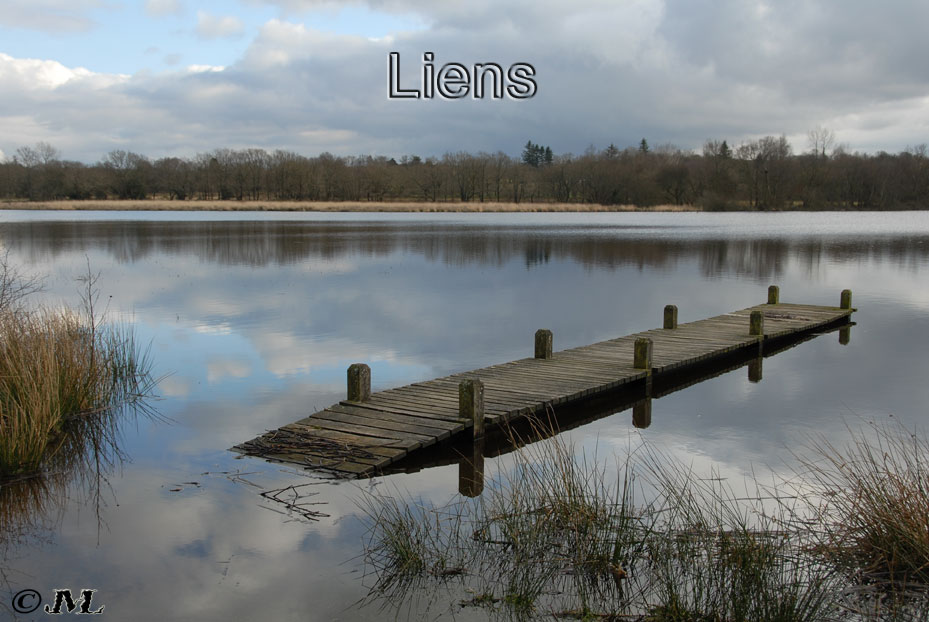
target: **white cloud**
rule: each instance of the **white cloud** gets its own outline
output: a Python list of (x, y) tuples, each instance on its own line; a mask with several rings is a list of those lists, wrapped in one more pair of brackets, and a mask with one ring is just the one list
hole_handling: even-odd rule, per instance
[(188, 65), (186, 69), (191, 73), (218, 72), (222, 71), (226, 68), (222, 66), (202, 65)]
[(56, 61), (50, 60), (26, 59), (16, 59), (6, 54), (0, 53), (0, 81), (15, 80), (24, 88), (41, 89), (56, 88), (74, 80), (86, 79), (95, 75), (88, 70), (80, 67), (72, 69), (67, 67)]
[(157, 17), (169, 15), (178, 15), (184, 11), (180, 0), (146, 0), (145, 9), (147, 14)]
[(197, 22), (196, 31), (198, 36), (203, 39), (212, 39), (232, 37), (240, 35), (244, 32), (244, 23), (238, 18), (231, 16), (215, 16), (202, 10), (197, 12)]

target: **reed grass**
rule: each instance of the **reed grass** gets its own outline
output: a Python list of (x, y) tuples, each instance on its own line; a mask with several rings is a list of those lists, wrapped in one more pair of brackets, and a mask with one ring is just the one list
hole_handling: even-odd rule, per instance
[(929, 585), (929, 439), (892, 420), (887, 422), (871, 422), (858, 429), (849, 429), (849, 442), (839, 447), (822, 436), (813, 443), (811, 455), (799, 457), (804, 469), (803, 480), (812, 492), (810, 507), (820, 529), (819, 550), (833, 562), (863, 581), (900, 586), (911, 584)]
[(96, 277), (88, 275), (84, 280), (83, 307), (81, 311), (45, 308), (27, 308), (16, 300), (0, 308), (0, 479), (37, 471), (58, 453), (85, 444), (95, 431), (82, 427), (90, 419), (103, 417), (114, 408), (134, 401), (148, 393), (153, 386), (147, 354), (139, 348), (129, 326), (106, 322), (97, 307)]
[[(615, 477), (594, 458), (579, 454), (559, 436), (517, 449), (512, 467), (492, 477), (480, 498), (435, 506), (417, 500), (414, 513), (399, 495), (369, 496), (365, 510), (369, 526), (365, 560), (377, 576), (370, 597), (403, 602), (411, 592), (455, 585), (462, 606), (483, 607), (497, 617), (525, 619), (554, 615), (560, 618), (630, 620), (641, 622), (815, 622), (827, 620), (922, 620), (929, 611), (929, 582), (927, 578), (929, 522), (926, 463), (929, 453), (926, 439), (891, 425), (855, 432), (848, 447), (837, 447), (823, 440), (810, 446), (798, 479), (763, 485), (753, 476), (737, 491), (717, 473), (698, 473), (647, 444), (628, 449)], [(892, 578), (884, 590), (875, 590), (873, 582)]]
[(832, 619), (840, 581), (833, 568), (810, 556), (810, 534), (798, 529), (793, 505), (769, 504), (773, 492), (751, 479), (744, 490), (737, 493), (718, 473), (699, 474), (649, 447), (644, 466), (656, 491), (656, 528), (647, 540), (651, 586), (645, 594), (646, 621), (785, 621), (809, 622)]

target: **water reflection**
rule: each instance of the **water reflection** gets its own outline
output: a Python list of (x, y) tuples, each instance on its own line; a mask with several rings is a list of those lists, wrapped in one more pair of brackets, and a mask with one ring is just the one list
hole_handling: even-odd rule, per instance
[[(650, 398), (632, 394), (626, 402), (591, 404), (573, 414), (558, 412), (562, 434), (609, 470), (634, 437), (660, 444), (700, 472), (739, 480), (756, 465), (781, 465), (789, 447), (817, 432), (841, 440), (843, 416), (880, 417), (891, 413), (925, 426), (929, 366), (916, 335), (929, 334), (929, 291), (922, 285), (929, 262), (929, 217), (885, 230), (858, 216), (762, 215), (757, 219), (680, 215), (603, 218), (477, 217), (440, 222), (427, 216), (373, 222), (341, 216), (315, 222), (305, 216), (259, 222), (211, 222), (204, 216), (52, 215), (10, 217), (0, 211), (0, 242), (33, 271), (52, 274), (46, 296), (51, 303), (69, 300), (75, 270), (89, 256), (114, 313), (131, 319), (163, 372), (175, 372), (162, 385), (160, 408), (174, 423), (127, 426), (121, 449), (134, 459), (104, 477), (101, 531), (76, 486), (50, 483), (33, 494), (37, 531), (51, 546), (11, 543), (6, 563), (19, 573), (10, 590), (82, 583), (100, 587), (99, 599), (117, 619), (382, 619), (382, 612), (352, 607), (366, 592), (358, 562), (365, 533), (357, 518), (360, 490), (411, 490), (424, 500), (462, 499), (459, 490), (487, 495), (493, 477), (513, 464), (512, 444), (488, 442), (478, 456), (470, 442), (370, 481), (322, 485), (316, 507), (331, 516), (311, 524), (260, 497), (259, 492), (303, 484), (309, 475), (255, 459), (237, 459), (227, 448), (342, 399), (347, 365), (360, 360), (371, 365), (374, 391), (532, 355), (532, 332), (541, 325), (554, 330), (559, 350), (660, 326), (663, 306), (677, 304), (681, 323), (761, 303), (776, 274), (782, 301), (837, 305), (836, 291), (851, 286), (859, 309), (854, 339), (826, 337), (763, 360), (763, 382), (746, 382), (745, 360), (672, 391), (657, 382)], [(423, 594), (423, 608), (441, 608), (435, 594)], [(891, 223), (911, 216), (881, 215)]]
[(767, 280), (781, 278), (788, 257), (814, 271), (823, 261), (887, 261), (901, 268), (910, 268), (929, 259), (929, 235), (826, 238), (814, 234), (804, 238), (754, 237), (748, 240), (725, 237), (670, 238), (653, 236), (627, 226), (595, 226), (554, 230), (550, 227), (475, 225), (447, 227), (435, 224), (364, 222), (359, 223), (270, 221), (172, 222), (136, 221), (72, 222), (6, 222), (1, 233), (4, 245), (37, 261), (91, 249), (104, 251), (120, 263), (142, 262), (158, 255), (182, 255), (225, 266), (281, 266), (298, 264), (310, 259), (330, 261), (346, 256), (383, 257), (399, 252), (421, 256), (428, 260), (454, 266), (483, 265), (498, 266), (518, 258), (528, 269), (553, 262), (574, 261), (588, 267), (613, 268), (629, 266), (666, 269), (684, 263), (697, 263), (703, 276), (729, 274)]
[(128, 459), (122, 448), (122, 427), (141, 418), (158, 419), (157, 413), (144, 401), (138, 400), (132, 403), (68, 421), (48, 450), (48, 456), (39, 472), (0, 480), (0, 553), (4, 553), (12, 547), (31, 542), (40, 542), (50, 538), (59, 529), (67, 504), (75, 502), (91, 508), (100, 527), (101, 507), (105, 502), (107, 479)]
[(479, 497), (483, 491), (484, 485), (484, 465), (485, 437), (481, 436), (474, 439), (470, 444), (469, 451), (461, 455), (458, 464), (459, 480), (458, 493), (466, 497)]
[(848, 345), (850, 342), (851, 328), (851, 324), (850, 326), (844, 327), (839, 331), (839, 343), (842, 345)]
[(652, 418), (652, 400), (649, 396), (634, 404), (632, 411), (632, 420), (633, 426), (639, 429), (646, 429), (651, 426)]

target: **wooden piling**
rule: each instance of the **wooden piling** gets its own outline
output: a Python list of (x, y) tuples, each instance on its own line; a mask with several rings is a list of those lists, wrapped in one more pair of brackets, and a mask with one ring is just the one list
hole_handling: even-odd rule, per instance
[(349, 366), (347, 373), (347, 401), (363, 402), (367, 401), (371, 395), (371, 373), (370, 368), (367, 364), (357, 363)]
[(845, 309), (852, 309), (852, 292), (850, 289), (846, 289), (841, 292), (840, 303), (840, 308)]
[(779, 287), (775, 285), (771, 285), (768, 289), (768, 297), (767, 304), (779, 304)]
[(535, 334), (535, 359), (551, 359), (553, 350), (553, 334), (551, 330), (545, 329), (538, 329)]
[(650, 370), (652, 358), (653, 343), (650, 338), (637, 338), (634, 343), (634, 368)]
[(465, 379), (460, 382), (459, 387), (459, 417), (465, 419), (469, 419), (473, 421), (473, 438), (478, 439), (482, 438), (484, 433), (484, 384), (478, 379)]
[(676, 329), (678, 324), (678, 309), (676, 305), (666, 305), (664, 309), (663, 324), (663, 329)]
[(750, 313), (750, 327), (749, 334), (755, 336), (764, 336), (764, 315), (762, 311), (756, 310)]
[(761, 382), (763, 375), (763, 357), (759, 356), (748, 363), (748, 380), (753, 383), (757, 383)]

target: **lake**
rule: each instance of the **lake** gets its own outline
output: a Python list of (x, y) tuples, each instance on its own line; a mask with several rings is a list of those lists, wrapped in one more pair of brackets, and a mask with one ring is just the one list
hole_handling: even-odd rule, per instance
[[(653, 401), (651, 427), (635, 428), (627, 409), (566, 432), (577, 451), (611, 466), (643, 438), (698, 469), (737, 479), (757, 471), (789, 471), (792, 452), (817, 433), (840, 444), (861, 421), (899, 419), (911, 427), (929, 424), (929, 286), (929, 212), (878, 213), (366, 214), (0, 212), (0, 241), (14, 263), (30, 273), (47, 275), (40, 303), (79, 305), (79, 278), (90, 270), (100, 275), (97, 284), (109, 318), (131, 323), (149, 348), (158, 382), (157, 416), (127, 416), (120, 427), (119, 456), (99, 469), (64, 475), (43, 487), (1, 489), (0, 617), (10, 613), (12, 595), (34, 588), (48, 604), (56, 588), (95, 589), (93, 604), (114, 619), (377, 620), (385, 615), (375, 606), (358, 606), (372, 582), (361, 559), (366, 529), (358, 505), (368, 490), (410, 492), (441, 504), (458, 494), (458, 470), (454, 464), (356, 482), (336, 481), (228, 451), (230, 447), (343, 399), (347, 365), (367, 362), (374, 391), (531, 355), (535, 329), (551, 328), (556, 351), (660, 326), (663, 305), (676, 303), (682, 323), (766, 302), (768, 284), (778, 284), (782, 301), (838, 306), (841, 289), (853, 289), (856, 323), (845, 346), (834, 331), (764, 360), (763, 381), (750, 383), (744, 366)], [(259, 493), (301, 484), (321, 516), (314, 521), (297, 516)], [(487, 470), (506, 469), (509, 457), (488, 459)]]

